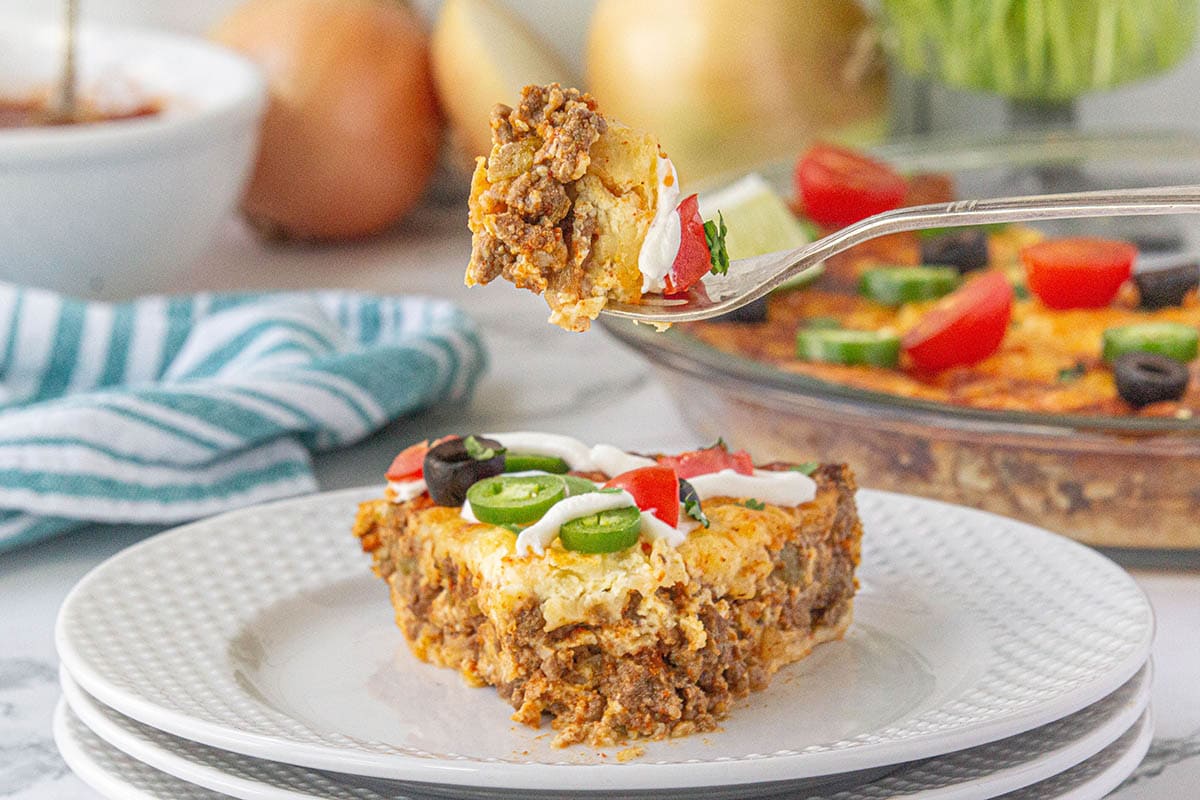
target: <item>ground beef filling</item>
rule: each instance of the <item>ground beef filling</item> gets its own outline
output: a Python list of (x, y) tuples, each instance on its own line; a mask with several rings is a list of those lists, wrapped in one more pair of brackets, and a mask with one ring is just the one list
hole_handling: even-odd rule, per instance
[[(547, 631), (539, 605), (532, 600), (499, 628), (482, 613), (476, 600), (478, 580), (468, 569), (446, 558), (423, 571), (417, 569), (423, 545), (411, 504), (365, 503), (355, 532), (376, 557), (376, 571), (389, 582), (397, 620), (419, 658), (458, 669), (475, 685), (491, 684), (516, 710), (513, 719), (536, 727), (549, 715), (560, 746), (585, 741), (597, 747), (620, 743), (632, 738), (660, 738), (713, 730), (735, 700), (766, 686), (775, 670), (804, 656), (816, 643), (839, 636), (850, 616), (857, 560), (858, 522), (843, 467), (815, 477), (841, 486), (831, 529), (800, 533), (772, 556), (774, 569), (756, 596), (745, 599), (718, 597), (703, 583), (660, 588), (658, 594), (682, 616), (695, 612), (705, 631), (704, 645), (695, 649), (677, 628), (665, 630), (653, 646), (616, 656), (598, 645), (597, 625), (574, 624)], [(640, 596), (635, 592), (627, 599), (621, 619), (607, 624), (638, 629)], [(504, 678), (501, 662), (511, 665)]]
[(589, 250), (596, 222), (582, 209), (574, 210), (571, 184), (583, 176), (590, 163), (590, 149), (608, 127), (591, 96), (552, 83), (547, 86), (526, 86), (516, 110), (502, 103), (493, 109), (491, 123), (493, 150), (486, 163), (487, 188), (478, 196), (480, 210), (492, 220), (487, 228), (473, 225), (473, 253), (466, 275), (469, 283), (485, 284), (501, 276), (520, 288), (572, 297), (583, 295), (583, 263)]

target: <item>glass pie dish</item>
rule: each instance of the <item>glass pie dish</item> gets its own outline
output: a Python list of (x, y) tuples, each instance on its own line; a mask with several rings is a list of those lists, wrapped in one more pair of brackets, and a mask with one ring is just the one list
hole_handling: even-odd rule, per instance
[[(852, 465), (862, 485), (951, 501), (1029, 521), (1095, 546), (1166, 549), (1200, 548), (1200, 419), (999, 411), (944, 404), (844, 386), (716, 349), (679, 327), (664, 332), (603, 316), (604, 329), (653, 363), (686, 420), (703, 438), (719, 436), (769, 459), (843, 461)], [(1140, 133), (1125, 135), (1050, 135), (1011, 137), (991, 142), (930, 142), (889, 145), (874, 152), (904, 172), (933, 171), (953, 174), (959, 198), (988, 197), (1043, 191), (1125, 186), (1200, 183), (1200, 137), (1188, 134)], [(1045, 230), (1048, 234), (1093, 233), (1139, 241), (1145, 259), (1200, 254), (1200, 218), (1170, 217), (1066, 221)], [(786, 194), (790, 164), (765, 169), (764, 175)]]

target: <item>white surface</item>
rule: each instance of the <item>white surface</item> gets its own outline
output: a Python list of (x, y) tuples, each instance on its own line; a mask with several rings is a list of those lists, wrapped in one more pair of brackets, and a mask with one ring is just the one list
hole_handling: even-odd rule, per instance
[[(545, 324), (548, 311), (540, 300), (521, 292), (464, 288), (460, 282), (471, 242), (459, 207), (425, 210), (386, 237), (342, 247), (266, 247), (240, 223), (230, 220), (219, 242), (181, 283), (181, 288), (307, 288), (339, 286), (385, 292), (421, 292), (454, 299), (481, 321), (493, 362), (471, 406), (439, 409), (399, 423), (356, 448), (324, 455), (315, 465), (323, 488), (336, 489), (375, 481), (397, 451), (411, 442), (453, 431), (543, 429), (616, 443), (629, 450), (680, 449), (706, 444), (685, 428), (673, 401), (645, 364), (598, 331), (583, 335), (567, 334)], [(145, 529), (97, 528), (0, 556), (0, 749), (0, 796), (8, 800), (95, 800), (99, 795), (68, 771), (49, 736), (54, 704), (59, 695), (52, 629), (56, 610), (73, 584), (101, 560), (147, 536)], [(1180, 554), (1147, 562), (1130, 555), (1121, 557), (1154, 604), (1157, 624), (1153, 702), (1156, 708), (1156, 738), (1149, 756), (1114, 797), (1118, 800), (1173, 800), (1194, 795), (1200, 782), (1200, 630), (1200, 555)]]
[[(970, 800), (1014, 790), (1056, 775), (1097, 754), (1129, 730), (1143, 714), (1149, 701), (1151, 669), (1148, 665), (1112, 695), (1064, 719), (1008, 739), (905, 766), (882, 777), (857, 783), (838, 782), (836, 789), (807, 787), (807, 800), (836, 791), (836, 800), (862, 800), (900, 794), (908, 800)], [(71, 710), (92, 732), (129, 756), (180, 779), (245, 800), (384, 800), (393, 796), (395, 785), (246, 757), (174, 737), (125, 717), (90, 698), (63, 670), (61, 677), (65, 698)], [(766, 795), (800, 792), (804, 782), (790, 786), (776, 784), (761, 792)], [(743, 787), (731, 787), (737, 798), (751, 794)]]
[[(0, 130), (0, 280), (37, 285), (71, 293), (105, 297), (126, 297), (174, 285), (211, 242), (236, 204), (252, 163), (266, 90), (258, 70), (242, 58), (202, 41), (156, 32), (113, 30), (82, 30), (78, 50), (81, 96), (107, 98), (104, 107), (117, 111), (161, 98), (164, 111), (152, 117), (111, 123)], [(5, 21), (0, 27), (0, 98), (34, 97), (54, 83), (61, 45), (61, 31), (52, 25)]]
[[(54, 736), (60, 751), (76, 773), (105, 797), (115, 800), (214, 800), (225, 795), (182, 781), (130, 757), (92, 733), (71, 711), (64, 701), (60, 703), (55, 713)], [(1150, 742), (1152, 727), (1151, 716), (1148, 710), (1136, 724), (1116, 741), (1089, 759), (1051, 778), (1000, 796), (1004, 800), (1099, 800), (1132, 771), (1143, 757)], [(902, 787), (883, 787), (877, 792), (868, 787), (856, 794), (853, 790), (835, 795), (838, 800), (863, 800), (893, 795), (893, 789), (908, 796)], [(398, 794), (394, 789), (385, 796), (398, 800), (417, 800), (425, 795), (411, 790)], [(970, 796), (979, 800), (993, 795), (984, 787)], [(385, 795), (359, 791), (350, 796), (368, 799)], [(778, 799), (797, 797), (794, 791), (785, 791)], [(821, 800), (816, 796), (809, 796), (809, 800)]]
[(555, 751), (542, 731), (514, 724), (493, 690), (468, 688), (457, 673), (417, 661), (396, 629), (386, 592), (348, 531), (358, 502), (381, 492), (371, 488), (309, 497), (238, 511), (176, 529), (127, 550), (81, 580), (62, 607), (56, 634), (62, 664), (89, 694), (128, 716), (176, 735), (249, 755), (365, 775), (454, 785), (573, 790), (696, 787), (825, 775), (923, 758), (1006, 737), (1065, 716), (1112, 692), (1132, 676), (1148, 657), (1153, 625), (1149, 604), (1125, 571), (1082, 546), (1021, 523), (941, 503), (864, 490), (857, 495), (865, 536), (855, 619), (844, 641), (821, 645), (810, 657), (778, 674), (768, 689), (739, 702), (719, 733), (646, 744), (644, 757), (618, 765), (614, 753), (579, 746)]

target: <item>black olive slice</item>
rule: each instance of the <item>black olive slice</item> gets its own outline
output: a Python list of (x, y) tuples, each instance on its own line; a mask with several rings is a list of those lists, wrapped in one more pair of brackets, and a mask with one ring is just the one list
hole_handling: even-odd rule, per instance
[[(1177, 253), (1185, 249), (1187, 243), (1183, 235), (1176, 230), (1164, 229), (1144, 230), (1131, 231), (1129, 235), (1118, 237), (1126, 239), (1136, 246), (1140, 253)], [(1139, 223), (1149, 222), (1144, 217)]]
[[(430, 449), (423, 462), (424, 477), (430, 495), (436, 504), (446, 506), (459, 506), (464, 503), (468, 489), (475, 483), (486, 478), (501, 474), (504, 470), (504, 449), (499, 442), (481, 437), (466, 437), (446, 441)], [(472, 438), (483, 449), (491, 449), (495, 454), (485, 459), (476, 458), (466, 444), (466, 438)]]
[(979, 229), (965, 229), (941, 234), (921, 241), (921, 258), (923, 264), (952, 266), (964, 273), (987, 267), (989, 262), (988, 240), (986, 231)]
[(1155, 309), (1182, 305), (1184, 299), (1188, 292), (1200, 286), (1200, 264), (1193, 263), (1171, 267), (1137, 272), (1132, 276), (1139, 292), (1139, 306), (1145, 309)]
[(750, 323), (758, 323), (767, 321), (767, 296), (763, 296), (743, 306), (719, 316), (717, 320), (725, 322)]
[(1190, 376), (1188, 367), (1179, 361), (1158, 354), (1142, 352), (1130, 352), (1118, 357), (1112, 365), (1118, 392), (1121, 398), (1137, 409), (1153, 403), (1180, 399), (1186, 391)]

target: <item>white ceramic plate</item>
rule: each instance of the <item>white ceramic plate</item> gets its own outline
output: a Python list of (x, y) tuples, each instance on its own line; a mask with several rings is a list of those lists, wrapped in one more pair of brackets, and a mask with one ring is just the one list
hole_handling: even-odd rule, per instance
[[(64, 701), (57, 707), (54, 724), (55, 740), (64, 759), (78, 777), (105, 797), (114, 800), (219, 800), (227, 796), (171, 776), (129, 756), (108, 744), (90, 730), (74, 715)], [(1152, 738), (1152, 717), (1148, 709), (1135, 724), (1116, 741), (1091, 758), (1053, 777), (1000, 797), (995, 800), (1100, 800), (1129, 776), (1145, 755)], [(397, 790), (384, 795), (390, 800), (422, 800), (422, 795)], [(817, 800), (821, 799), (791, 791), (779, 798)], [(902, 789), (897, 794), (868, 794), (870, 798), (906, 796)], [(988, 795), (976, 794), (981, 800)], [(366, 798), (371, 795), (355, 795)]]
[[(1011, 738), (900, 767), (881, 778), (839, 781), (836, 786), (815, 787), (798, 783), (723, 787), (729, 795), (744, 798), (754, 795), (775, 796), (805, 791), (810, 800), (828, 799), (832, 791), (838, 800), (868, 800), (881, 797), (903, 796), (907, 800), (976, 800), (1020, 788), (1058, 774), (1097, 754), (1131, 728), (1149, 705), (1152, 668), (1148, 663), (1129, 682), (1107, 697), (1063, 719)], [(431, 788), (326, 772), (248, 757), (182, 739), (137, 722), (93, 700), (63, 671), (61, 675), (64, 697), (73, 713), (95, 734), (125, 754), (180, 779), (244, 800), (388, 800), (407, 789), (429, 795)], [(712, 798), (718, 793), (701, 790), (685, 796)], [(460, 797), (471, 797), (456, 786), (453, 791)]]
[(1153, 732), (1153, 712), (1148, 709), (1137, 724), (1112, 745), (1091, 759), (1052, 778), (1004, 795), (993, 800), (1099, 800), (1105, 797), (1130, 776), (1145, 756), (1151, 744)]
[(62, 663), (89, 694), (127, 716), (178, 736), (255, 757), (348, 773), (450, 786), (557, 790), (651, 790), (803, 779), (917, 760), (998, 740), (1062, 718), (1106, 696), (1127, 681), (1148, 658), (1153, 626), (1150, 604), (1126, 572), (1093, 551), (1048, 532), (982, 512), (886, 493), (859, 493), (866, 535), (856, 620), (845, 640), (820, 647), (807, 659), (780, 672), (770, 687), (738, 704), (720, 732), (646, 744), (643, 757), (618, 764), (613, 750), (551, 749), (547, 732), (518, 726), (492, 690), (466, 687), (456, 673), (414, 660), (393, 622), (387, 595), (349, 531), (355, 505), (377, 490), (353, 490), (256, 507), (193, 524), (153, 538), (107, 561), (82, 580), (63, 604), (56, 633)]

